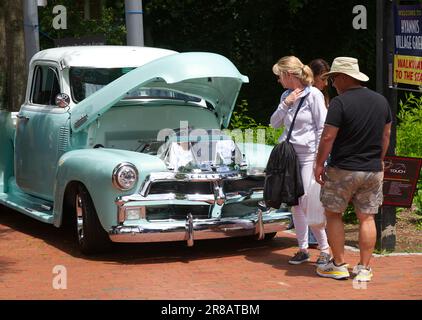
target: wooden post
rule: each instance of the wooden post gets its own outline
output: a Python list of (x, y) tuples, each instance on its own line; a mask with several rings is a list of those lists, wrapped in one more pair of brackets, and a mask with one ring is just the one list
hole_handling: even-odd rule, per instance
[[(392, 111), (393, 121), (390, 140), (390, 144), (387, 155), (395, 155), (396, 137), (397, 91), (389, 88), (390, 72), (392, 68), (394, 49), (394, 27), (393, 6), (396, 0), (377, 0), (376, 12), (377, 18), (377, 81), (377, 91), (386, 97), (389, 102)], [(394, 251), (396, 242), (396, 214), (395, 207), (383, 206), (379, 211), (376, 217), (377, 237), (376, 249), (381, 250)]]

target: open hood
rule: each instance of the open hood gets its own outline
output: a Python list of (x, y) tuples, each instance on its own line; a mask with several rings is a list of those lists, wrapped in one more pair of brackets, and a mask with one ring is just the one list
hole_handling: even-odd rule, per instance
[(227, 128), (242, 83), (248, 83), (248, 77), (241, 74), (233, 64), (226, 58), (217, 54), (201, 52), (194, 52), (190, 53), (179, 53), (160, 58), (135, 69), (117, 79), (88, 97), (73, 107), (71, 113), (71, 127), (76, 132), (84, 129), (125, 96), (128, 91), (140, 86), (147, 88), (161, 87), (176, 90), (191, 95), (200, 97), (211, 103), (214, 107), (222, 126)]

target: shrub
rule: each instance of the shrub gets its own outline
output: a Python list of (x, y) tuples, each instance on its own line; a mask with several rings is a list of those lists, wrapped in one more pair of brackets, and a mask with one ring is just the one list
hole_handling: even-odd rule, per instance
[[(397, 127), (397, 135), (396, 154), (399, 156), (422, 157), (422, 141), (421, 137), (422, 133), (422, 95), (416, 96), (412, 93), (405, 95), (406, 100), (404, 101), (400, 100), (399, 105), (399, 111), (397, 115), (398, 124)], [(415, 213), (422, 215), (422, 180), (420, 175), (418, 182), (417, 189), (412, 203), (415, 205), (416, 209)]]
[(253, 130), (253, 142), (258, 142), (259, 130), (265, 130), (265, 144), (271, 145), (275, 145), (278, 143), (278, 139), (281, 135), (283, 131), (283, 128), (276, 129), (270, 126), (266, 126), (256, 122), (253, 118), (248, 115), (248, 104), (247, 100), (242, 100), (240, 104), (236, 106), (236, 111), (233, 112), (229, 128), (230, 129)]
[(420, 97), (416, 97), (411, 93), (406, 95), (406, 99), (404, 102), (400, 100), (399, 105), (399, 111), (397, 115), (398, 124), (397, 127), (397, 135), (396, 154), (401, 156), (418, 157), (422, 157), (422, 141), (421, 137), (422, 131), (422, 94)]
[(343, 218), (344, 223), (353, 224), (358, 224), (358, 220), (355, 212), (354, 209), (353, 205), (351, 205), (349, 204), (344, 213)]

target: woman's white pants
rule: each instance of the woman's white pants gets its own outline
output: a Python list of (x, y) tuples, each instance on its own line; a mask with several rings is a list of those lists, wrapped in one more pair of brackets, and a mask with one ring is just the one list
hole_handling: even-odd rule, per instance
[[(308, 225), (307, 223), (304, 209), (305, 201), (302, 201), (303, 197), (299, 198), (299, 205), (292, 207), (292, 215), (299, 247), (299, 250), (306, 251), (308, 247)], [(301, 173), (305, 194), (307, 193), (307, 190), (310, 184), (311, 179), (314, 174), (313, 165), (314, 167), (315, 154), (307, 155), (309, 154), (304, 155), (298, 154), (299, 161), (300, 163)], [(329, 246), (325, 229), (325, 227), (315, 227), (311, 226), (310, 228), (318, 243), (318, 246), (321, 251), (329, 253)]]

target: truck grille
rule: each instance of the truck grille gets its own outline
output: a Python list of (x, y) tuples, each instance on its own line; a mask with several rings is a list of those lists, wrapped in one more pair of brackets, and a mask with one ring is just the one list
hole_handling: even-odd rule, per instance
[(227, 193), (234, 193), (242, 191), (243, 192), (248, 192), (254, 190), (263, 190), (264, 186), (264, 179), (262, 178), (247, 177), (243, 179), (229, 180), (224, 180), (223, 187), (224, 192)]
[(258, 209), (258, 202), (257, 200), (247, 199), (247, 200), (237, 203), (233, 203), (224, 205), (222, 209), (221, 216), (221, 217), (225, 218), (232, 217), (242, 217), (254, 214), (256, 214)]
[(181, 220), (185, 220), (188, 214), (192, 214), (193, 219), (205, 219), (210, 218), (211, 214), (211, 206), (207, 205), (167, 205), (163, 206), (154, 206), (146, 207), (146, 219), (150, 221), (153, 220), (161, 220), (170, 219)]
[(181, 194), (214, 194), (213, 187), (213, 183), (208, 181), (199, 182), (185, 181), (160, 181), (152, 183), (148, 194), (166, 194), (170, 193)]
[[(223, 195), (224, 200), (224, 194), (240, 194), (251, 193), (254, 191), (262, 191), (264, 186), (264, 179), (255, 177), (246, 177), (242, 179), (228, 179), (209, 181), (163, 180), (157, 180), (151, 183), (146, 192), (146, 197), (152, 196), (164, 199), (169, 195), (173, 195), (176, 199), (183, 200), (185, 195), (211, 195), (211, 198), (217, 197), (220, 191), (214, 188), (222, 187)], [(169, 219), (180, 220), (185, 220), (188, 214), (192, 215), (193, 219), (210, 219), (214, 205), (198, 204), (189, 205), (177, 204), (170, 205), (166, 204), (164, 205), (150, 206), (146, 206), (146, 219), (150, 221), (153, 220), (165, 220)], [(232, 217), (247, 216), (256, 213), (257, 209), (257, 199), (246, 199), (239, 203), (228, 203), (223, 205), (221, 213), (221, 217)]]

